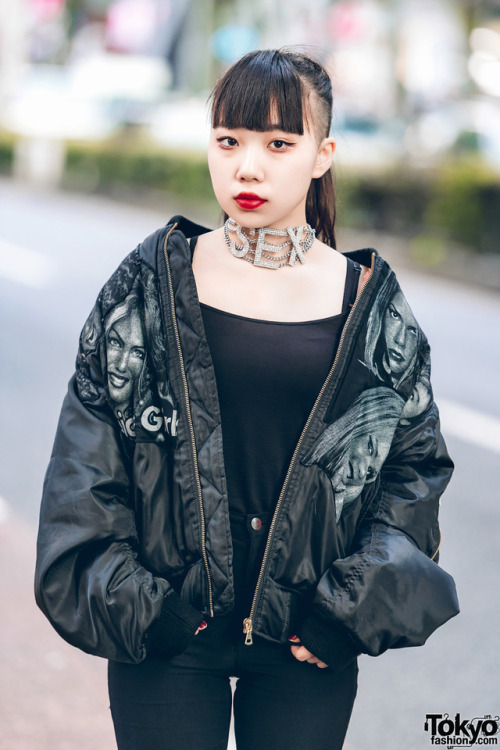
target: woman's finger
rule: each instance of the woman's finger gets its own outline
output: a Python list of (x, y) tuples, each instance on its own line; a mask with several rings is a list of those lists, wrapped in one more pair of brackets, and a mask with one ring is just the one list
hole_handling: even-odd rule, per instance
[(291, 646), (291, 651), (293, 655), (297, 660), (301, 661), (305, 661), (311, 664), (316, 664), (320, 668), (326, 668), (329, 666), (327, 664), (316, 657), (307, 649), (303, 646)]
[(207, 623), (204, 621), (202, 621), (202, 622), (198, 628), (195, 633), (195, 635), (198, 635), (200, 631), (205, 630), (203, 629), (207, 628)]
[(295, 658), (300, 661), (304, 661), (312, 655), (304, 646), (295, 645), (291, 647), (291, 651)]
[(327, 668), (328, 666), (327, 664), (316, 657), (313, 657), (309, 659), (308, 658), (307, 662), (313, 664), (314, 664), (319, 668)]

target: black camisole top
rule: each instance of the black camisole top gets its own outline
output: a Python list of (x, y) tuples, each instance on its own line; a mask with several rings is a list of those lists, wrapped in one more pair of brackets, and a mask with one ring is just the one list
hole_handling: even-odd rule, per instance
[[(333, 363), (344, 323), (355, 298), (361, 266), (348, 258), (342, 312), (332, 317), (302, 322), (277, 322), (250, 318), (223, 311), (201, 303), (204, 326), (215, 372), (221, 414), (224, 460), (227, 480), (230, 511), (244, 514), (272, 512), (276, 504), (292, 454), (311, 409)], [(196, 243), (196, 236), (190, 242), (192, 253)]]

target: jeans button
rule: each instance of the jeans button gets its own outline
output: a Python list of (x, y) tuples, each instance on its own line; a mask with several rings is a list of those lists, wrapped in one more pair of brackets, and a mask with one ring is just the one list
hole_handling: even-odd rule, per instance
[(259, 531), (262, 527), (262, 522), (260, 518), (258, 517), (254, 517), (251, 521), (251, 526), (253, 530)]

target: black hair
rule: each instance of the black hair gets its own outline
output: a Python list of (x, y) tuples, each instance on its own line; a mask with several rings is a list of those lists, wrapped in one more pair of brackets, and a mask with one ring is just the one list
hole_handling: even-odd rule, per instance
[[(270, 49), (251, 52), (232, 65), (217, 82), (211, 95), (211, 127), (243, 128), (263, 132), (275, 128), (300, 135), (304, 134), (304, 124), (316, 137), (318, 144), (329, 135), (332, 116), (333, 95), (331, 81), (327, 72), (321, 64), (302, 52)], [(322, 177), (312, 179), (306, 202), (306, 220), (316, 231), (317, 237), (332, 247), (336, 247), (335, 233), (336, 201), (333, 169), (328, 169)]]

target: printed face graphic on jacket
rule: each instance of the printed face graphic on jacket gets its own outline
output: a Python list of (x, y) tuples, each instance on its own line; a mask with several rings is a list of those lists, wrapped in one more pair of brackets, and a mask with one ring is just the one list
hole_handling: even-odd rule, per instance
[(418, 344), (418, 325), (408, 305), (401, 292), (397, 292), (391, 299), (384, 315), (383, 328), (383, 334), (385, 341), (385, 351), (383, 357), (383, 367), (396, 383), (413, 363), (416, 355)]
[[(135, 251), (122, 264), (104, 286), (95, 305), (84, 326), (80, 339), (76, 376), (79, 395), (83, 401), (96, 402), (103, 396), (108, 400), (122, 431), (128, 438), (144, 441), (164, 442), (165, 434), (175, 437), (177, 428), (178, 416), (170, 391), (167, 373), (168, 354), (163, 333), (155, 279), (152, 269), (144, 267), (139, 276)], [(94, 379), (94, 372), (101, 367), (104, 374), (104, 383)], [(157, 375), (156, 383), (152, 375), (152, 365)]]
[(393, 275), (389, 275), (378, 291), (377, 298), (368, 322), (363, 363), (381, 382), (397, 390), (403, 395), (408, 397), (411, 393), (416, 362), (423, 339), (419, 326)]
[(128, 315), (124, 307), (116, 309), (113, 319), (106, 327), (106, 346), (108, 371), (107, 371), (109, 395), (114, 402), (123, 406), (129, 402), (133, 394), (134, 385), (141, 373), (145, 357), (144, 341), (138, 312), (133, 310)]
[(337, 473), (334, 488), (337, 492), (344, 492), (344, 503), (348, 503), (356, 498), (365, 484), (373, 481), (380, 470), (384, 458), (387, 453), (389, 446), (384, 438), (383, 432), (375, 427), (370, 430), (358, 436), (353, 439), (345, 462)]
[(306, 455), (303, 461), (305, 465), (317, 464), (329, 475), (334, 492), (336, 516), (337, 521), (344, 508), (358, 497), (366, 484), (373, 482), (377, 476), (388, 454), (396, 427), (405, 401), (391, 389), (384, 387), (367, 390), (355, 400), (350, 408), (321, 434)]

